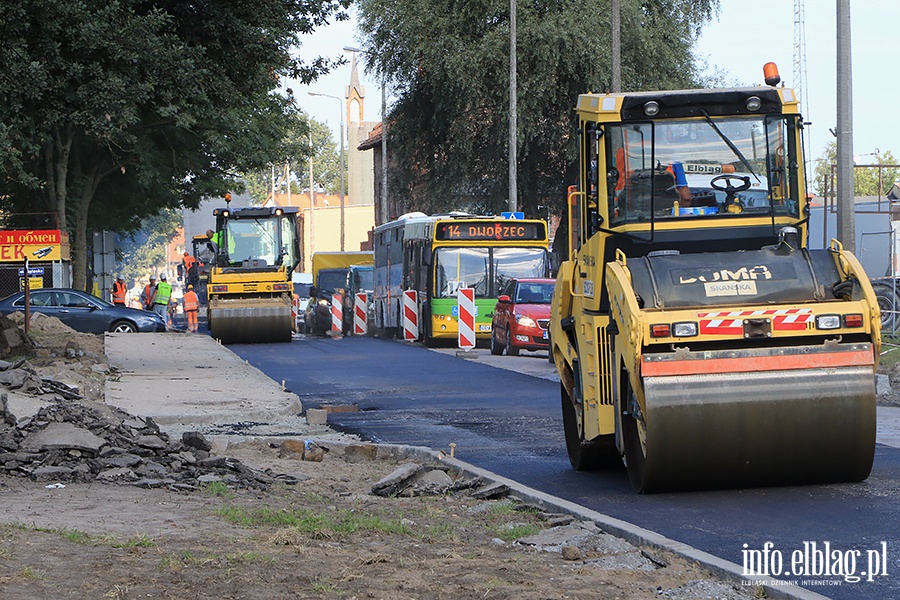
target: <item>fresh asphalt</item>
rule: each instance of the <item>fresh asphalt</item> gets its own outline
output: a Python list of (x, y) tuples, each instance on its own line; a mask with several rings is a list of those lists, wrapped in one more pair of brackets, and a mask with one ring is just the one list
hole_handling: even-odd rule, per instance
[[(424, 446), (449, 452), (451, 442), (459, 459), (541, 491), (640, 526), (741, 565), (745, 549), (762, 550), (769, 541), (788, 567), (793, 552), (827, 544), (844, 565), (860, 550), (856, 574), (866, 569), (867, 551), (886, 548), (886, 575), (852, 584), (839, 577), (800, 577), (830, 583), (803, 586), (832, 598), (900, 598), (900, 524), (896, 500), (900, 484), (900, 450), (879, 444), (872, 473), (865, 483), (641, 495), (632, 492), (624, 468), (618, 464), (598, 473), (573, 472), (565, 455), (558, 382), (487, 365), (499, 361), (526, 361), (530, 358), (490, 357), (487, 350), (478, 350), (480, 359), (462, 360), (453, 351), (429, 352), (420, 346), (370, 338), (299, 338), (290, 344), (233, 345), (228, 348), (298, 395), (306, 409), (340, 405), (357, 405), (360, 412), (331, 412), (329, 425), (375, 442)], [(530, 360), (546, 362), (546, 357), (534, 356)]]

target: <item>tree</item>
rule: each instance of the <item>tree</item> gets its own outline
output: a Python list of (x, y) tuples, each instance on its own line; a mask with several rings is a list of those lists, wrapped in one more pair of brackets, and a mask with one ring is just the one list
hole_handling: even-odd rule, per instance
[[(900, 181), (900, 167), (890, 151), (880, 152), (876, 151), (864, 164), (894, 165), (879, 169), (875, 167), (861, 168), (854, 168), (854, 195), (859, 196), (885, 196), (896, 181)], [(814, 176), (811, 186), (817, 195), (823, 196), (827, 194), (834, 195), (836, 188), (836, 166), (837, 155), (836, 140), (827, 144), (822, 156), (815, 161)], [(879, 190), (879, 170), (881, 179)]]
[(142, 218), (168, 208), (197, 206), (201, 198), (242, 187), (236, 174), (290, 156), (292, 151), (282, 143), (294, 106), (291, 98), (274, 93), (282, 76), (289, 75), (307, 83), (338, 62), (320, 58), (307, 64), (291, 59), (290, 48), (300, 43), (299, 37), (332, 18), (343, 19), (350, 0), (258, 0), (252, 3), (199, 3), (186, 0), (127, 0), (72, 2), (64, 0), (9, 0), (0, 19), (0, 124), (0, 188), (5, 210), (55, 213), (60, 227), (70, 230), (75, 286), (84, 288), (88, 242), (92, 228), (106, 227), (118, 231), (136, 230)]
[[(388, 116), (391, 164), (389, 190), (408, 197), (407, 208), (430, 212), (460, 207), (484, 213), (505, 210), (508, 193), (508, 109), (509, 3), (505, 0), (482, 0), (473, 2), (418, 0), (360, 0), (360, 26), (368, 65), (391, 86), (397, 99)], [(610, 89), (608, 3), (589, 0), (519, 3), (517, 8), (518, 116), (517, 144), (519, 205), (529, 214), (537, 215), (537, 206), (554, 206), (560, 213), (565, 185), (574, 180), (573, 166), (576, 158), (574, 104), (579, 93)], [(697, 87), (702, 81), (690, 51), (701, 27), (718, 7), (718, 0), (622, 0), (623, 84), (628, 90)]]
[[(117, 247), (121, 252), (121, 262), (123, 266), (120, 270), (127, 282), (144, 280), (151, 274), (155, 275), (160, 268), (164, 268), (167, 263), (166, 249), (168, 244), (182, 223), (182, 216), (180, 211), (165, 209), (155, 215), (145, 219), (140, 230), (127, 236), (121, 236), (117, 241)], [(191, 240), (186, 240), (189, 245)]]
[[(301, 193), (309, 188), (309, 157), (312, 156), (313, 166), (314, 185), (317, 191), (322, 190), (330, 195), (340, 191), (340, 158), (336, 143), (327, 124), (316, 120), (304, 113), (298, 116), (300, 122), (290, 133), (288, 142), (301, 149), (290, 162), (291, 193)], [(261, 203), (271, 194), (272, 184), (272, 164), (267, 169), (259, 170), (246, 174), (245, 178), (248, 191), (255, 202)], [(275, 185), (277, 193), (285, 193), (286, 189), (285, 183), (286, 179), (285, 164), (275, 165)], [(312, 147), (309, 141), (310, 127), (312, 131)]]

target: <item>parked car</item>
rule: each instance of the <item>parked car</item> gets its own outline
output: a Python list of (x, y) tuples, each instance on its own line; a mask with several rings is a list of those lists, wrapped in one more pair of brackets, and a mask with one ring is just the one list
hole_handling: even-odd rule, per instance
[(500, 355), (505, 351), (509, 356), (515, 356), (522, 350), (545, 350), (549, 348), (548, 331), (551, 303), (555, 280), (544, 278), (531, 278), (527, 279), (510, 279), (503, 287), (493, 312), (491, 344), (491, 354)]
[[(153, 312), (117, 306), (79, 290), (58, 288), (30, 290), (30, 311), (55, 317), (76, 331), (87, 333), (122, 332), (132, 333), (139, 332), (166, 332), (166, 322)], [(20, 292), (0, 300), (0, 314), (7, 315), (25, 311), (24, 292)]]

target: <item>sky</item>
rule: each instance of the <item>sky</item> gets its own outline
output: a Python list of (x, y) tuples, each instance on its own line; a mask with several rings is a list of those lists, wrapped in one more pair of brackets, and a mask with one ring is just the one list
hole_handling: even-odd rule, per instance
[[(894, 109), (900, 96), (900, 77), (895, 76), (891, 62), (896, 56), (896, 23), (900, 22), (900, 2), (850, 1), (853, 89), (853, 148), (858, 164), (874, 163), (876, 150), (882, 153), (889, 150), (900, 159), (900, 121)], [(788, 0), (720, 0), (720, 14), (705, 27), (696, 47), (696, 56), (707, 64), (707, 74), (721, 74), (728, 85), (762, 84), (762, 67), (767, 62), (776, 62), (785, 85), (796, 88), (793, 71), (794, 49), (794, 1)], [(802, 83), (801, 110), (806, 121), (813, 123), (807, 129), (810, 159), (821, 158), (827, 143), (834, 139), (828, 129), (836, 128), (836, 0), (805, 0), (806, 77)], [(349, 64), (321, 78), (311, 86), (291, 85), (300, 105), (315, 119), (330, 125), (337, 143), (343, 105), (331, 98), (311, 97), (309, 91), (343, 97), (350, 78)], [(306, 38), (297, 55), (302, 57), (350, 55), (341, 49), (346, 46), (360, 47), (355, 31), (355, 21), (331, 24)], [(358, 72), (366, 93), (365, 120), (375, 122), (381, 121), (381, 88), (364, 70), (361, 59)]]

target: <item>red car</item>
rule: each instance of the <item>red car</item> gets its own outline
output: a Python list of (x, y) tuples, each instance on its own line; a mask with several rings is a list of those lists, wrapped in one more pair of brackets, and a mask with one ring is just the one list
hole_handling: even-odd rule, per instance
[(528, 279), (512, 279), (504, 285), (494, 309), (492, 323), (491, 354), (500, 355), (505, 350), (508, 355), (517, 356), (520, 350), (547, 350), (549, 346), (548, 335), (551, 302), (555, 280), (543, 278), (530, 278)]

